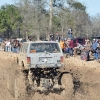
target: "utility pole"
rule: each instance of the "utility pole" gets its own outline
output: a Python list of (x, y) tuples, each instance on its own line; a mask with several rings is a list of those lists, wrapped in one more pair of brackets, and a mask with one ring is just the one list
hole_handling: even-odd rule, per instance
[[(49, 26), (49, 32), (48, 37), (50, 34), (51, 32), (52, 34), (52, 18), (53, 8), (52, 4), (53, 6), (53, 0), (50, 0), (50, 13)], [(49, 38), (50, 38), (51, 37), (49, 37)]]

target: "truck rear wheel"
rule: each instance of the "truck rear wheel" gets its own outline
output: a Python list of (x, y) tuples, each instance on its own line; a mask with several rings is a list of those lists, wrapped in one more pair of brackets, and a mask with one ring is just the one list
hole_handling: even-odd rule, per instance
[(63, 94), (65, 98), (68, 98), (68, 100), (72, 100), (71, 99), (73, 96), (74, 89), (73, 86), (74, 88), (72, 76), (69, 74), (63, 74), (61, 80), (62, 85), (64, 90), (62, 92), (62, 96)]

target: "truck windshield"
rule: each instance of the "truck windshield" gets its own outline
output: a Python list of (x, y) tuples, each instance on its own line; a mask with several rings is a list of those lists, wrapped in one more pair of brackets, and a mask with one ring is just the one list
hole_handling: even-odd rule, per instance
[(58, 43), (31, 43), (30, 48), (30, 53), (33, 53), (37, 52), (35, 53), (44, 52), (57, 53), (61, 52), (60, 51), (60, 49)]

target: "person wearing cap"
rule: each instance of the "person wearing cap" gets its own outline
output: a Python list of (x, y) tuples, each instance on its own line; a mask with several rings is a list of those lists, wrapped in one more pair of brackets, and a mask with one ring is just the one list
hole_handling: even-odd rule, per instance
[(95, 39), (94, 37), (93, 41), (97, 40)]
[(68, 38), (72, 38), (72, 29), (70, 27), (68, 30)]
[(55, 37), (57, 42), (60, 42), (60, 38), (61, 38), (59, 34), (57, 33), (56, 32), (56, 37)]
[(96, 51), (96, 58), (97, 62), (99, 62), (100, 64), (100, 42), (98, 40), (98, 45)]
[(76, 57), (77, 53), (77, 51), (81, 51), (80, 52), (84, 49), (84, 46), (83, 46), (79, 43), (78, 42), (76, 47), (74, 47), (74, 57)]
[(54, 41), (54, 34), (50, 34), (50, 41)]
[(84, 47), (85, 47), (85, 49), (87, 56), (87, 62), (90, 58), (90, 52), (92, 44), (89, 39), (86, 39)]
[(94, 55), (94, 59), (98, 60), (98, 57), (97, 48), (99, 45), (98, 41), (96, 39), (92, 39), (94, 40), (92, 44), (92, 51)]

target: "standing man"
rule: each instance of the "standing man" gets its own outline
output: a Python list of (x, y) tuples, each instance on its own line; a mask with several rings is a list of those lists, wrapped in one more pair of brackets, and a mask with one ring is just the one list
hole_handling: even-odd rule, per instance
[(73, 56), (73, 53), (74, 49), (73, 51), (74, 44), (73, 46), (73, 41), (72, 38), (69, 42), (69, 55), (72, 56)]
[(62, 38), (60, 41), (60, 46), (64, 54), (64, 40)]
[(72, 40), (72, 29), (70, 27), (68, 30), (68, 38), (71, 38)]
[(54, 34), (50, 34), (50, 41), (54, 41)]
[(93, 38), (92, 49), (92, 50), (94, 54), (94, 58), (98, 61), (98, 57), (97, 48), (99, 45), (98, 40), (94, 39)]
[(58, 33), (56, 33), (56, 41), (59, 42), (60, 42), (60, 37)]

